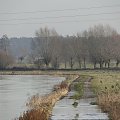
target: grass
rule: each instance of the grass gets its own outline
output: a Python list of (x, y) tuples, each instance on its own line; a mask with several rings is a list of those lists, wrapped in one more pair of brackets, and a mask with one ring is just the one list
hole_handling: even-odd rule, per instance
[(119, 120), (120, 118), (120, 75), (118, 71), (118, 73), (116, 72), (106, 72), (102, 73), (98, 73), (100, 74), (96, 73), (93, 75), (94, 79), (93, 78), (92, 85), (93, 89), (96, 94), (98, 99), (97, 100), (98, 105), (100, 105), (103, 111), (108, 113), (110, 118), (113, 120)]
[(84, 83), (90, 76), (89, 75), (81, 74), (78, 82), (74, 84), (74, 88), (75, 94), (69, 98), (71, 98), (77, 100), (78, 100), (83, 96), (84, 92)]
[(112, 74), (104, 73), (106, 74), (102, 74), (94, 75), (94, 80), (92, 81), (92, 85), (95, 91), (100, 93), (103, 92), (109, 91), (110, 92), (118, 92), (120, 89), (120, 75), (119, 74), (115, 74), (111, 73)]
[(79, 82), (74, 84), (74, 88), (75, 94), (69, 98), (72, 99), (78, 100), (82, 97), (83, 93), (83, 82), (81, 81)]

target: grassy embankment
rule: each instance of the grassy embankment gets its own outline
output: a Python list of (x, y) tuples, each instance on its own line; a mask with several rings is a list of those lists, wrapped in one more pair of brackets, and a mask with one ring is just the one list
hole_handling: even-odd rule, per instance
[(101, 107), (103, 111), (108, 113), (109, 114), (109, 118), (113, 120), (120, 120), (120, 73), (114, 72), (100, 72), (98, 73), (93, 73), (93, 75), (91, 75), (95, 78), (92, 81), (92, 85), (93, 89), (96, 94), (98, 99), (97, 100), (97, 104)]

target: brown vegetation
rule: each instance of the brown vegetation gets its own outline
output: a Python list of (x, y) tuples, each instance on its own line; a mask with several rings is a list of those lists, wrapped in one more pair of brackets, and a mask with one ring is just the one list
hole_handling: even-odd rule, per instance
[(102, 108), (103, 111), (108, 113), (110, 119), (115, 120), (120, 120), (120, 78), (119, 73), (110, 73), (112, 74), (106, 73), (102, 73), (102, 75), (98, 74), (100, 75), (94, 75), (95, 77), (96, 78), (92, 81), (94, 89), (97, 94), (97, 99), (98, 97), (97, 101), (98, 105)]
[[(64, 81), (59, 85), (58, 84), (56, 90), (55, 88), (53, 92), (45, 96), (42, 96), (42, 97), (37, 94), (37, 95), (32, 96), (27, 104), (26, 104), (30, 110), (27, 111), (22, 114), (24, 115), (22, 115), (18, 118), (16, 119), (21, 120), (48, 120), (50, 117), (52, 110), (53, 107), (57, 101), (63, 97), (68, 93), (69, 89), (70, 82)], [(74, 78), (75, 80), (78, 76)]]
[[(19, 120), (48, 120), (45, 118), (48, 118), (46, 112), (47, 114), (47, 110), (43, 109), (44, 110), (40, 109), (31, 109), (33, 110), (29, 110), (23, 113), (23, 116), (20, 116), (18, 119)], [(17, 120), (17, 119), (16, 119), (16, 120)]]
[(112, 120), (120, 120), (120, 92), (119, 94), (111, 93), (108, 93), (100, 95), (98, 97), (98, 103), (101, 107), (104, 112), (107, 112)]

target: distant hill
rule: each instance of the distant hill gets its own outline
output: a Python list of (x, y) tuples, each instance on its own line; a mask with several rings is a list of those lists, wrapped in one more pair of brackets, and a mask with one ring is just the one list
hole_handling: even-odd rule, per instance
[(29, 55), (27, 54), (31, 53), (31, 42), (33, 38), (30, 38), (23, 37), (19, 38), (10, 38), (10, 49), (12, 54), (17, 58), (24, 55)]

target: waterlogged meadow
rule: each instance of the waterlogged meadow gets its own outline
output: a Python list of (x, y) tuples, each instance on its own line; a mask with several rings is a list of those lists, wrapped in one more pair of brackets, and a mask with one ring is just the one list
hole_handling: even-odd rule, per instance
[(103, 111), (108, 113), (110, 118), (114, 120), (119, 120), (120, 118), (120, 75), (118, 71), (118, 73), (112, 72), (104, 72), (106, 73), (93, 74), (94, 78), (92, 82), (92, 86), (94, 91), (97, 95), (97, 105), (98, 103), (100, 107), (101, 107)]
[[(102, 119), (108, 119), (108, 114), (110, 119), (116, 120), (120, 119), (120, 84), (120, 76), (119, 71), (105, 71), (99, 70), (95, 71), (91, 71), (85, 70), (87, 71), (52, 71), (42, 72), (42, 74), (47, 74), (61, 76), (65, 76), (63, 77), (55, 77), (44, 75), (4, 75), (0, 76), (0, 117), (4, 120), (6, 120), (14, 118), (21, 120), (34, 120), (30, 118), (35, 118), (35, 120), (39, 120), (40, 119), (42, 115), (43, 119), (43, 120), (47, 120), (43, 118), (47, 118), (49, 117), (45, 115), (49, 115), (52, 113), (51, 119), (62, 118), (70, 118), (80, 119), (84, 118), (88, 119), (89, 118), (93, 118), (98, 119), (98, 117)], [(40, 109), (33, 109), (26, 111), (26, 110), (25, 106), (28, 98), (33, 96), (37, 97), (36, 94), (38, 95), (37, 102), (39, 98), (45, 102), (40, 102), (46, 104), (39, 104), (41, 105), (45, 107), (46, 108), (42, 110)], [(70, 87), (71, 91), (67, 94), (68, 91), (65, 88), (72, 83), (74, 89), (71, 89), (72, 86)], [(44, 101), (49, 101), (48, 97), (49, 98), (50, 98), (55, 105), (54, 107), (46, 103), (50, 103)], [(56, 103), (55, 101), (59, 100), (60, 96), (64, 93), (64, 91), (66, 96)], [(80, 78), (74, 81), (72, 80), (76, 78), (72, 75), (78, 76), (78, 74)], [(16, 71), (14, 74), (18, 74)], [(61, 82), (65, 80), (67, 82)], [(37, 73), (35, 72), (35, 74), (39, 74)], [(50, 113), (50, 114), (46, 114), (46, 113)], [(48, 94), (48, 96), (45, 95)]]

